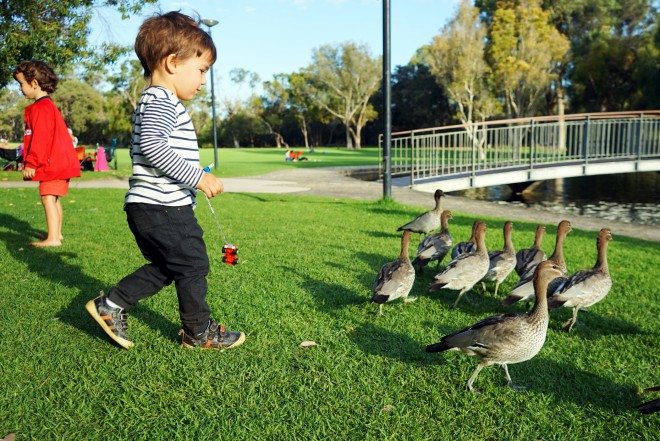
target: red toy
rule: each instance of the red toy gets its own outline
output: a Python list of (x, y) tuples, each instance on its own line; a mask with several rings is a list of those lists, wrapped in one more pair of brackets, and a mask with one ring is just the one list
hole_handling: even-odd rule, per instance
[(222, 261), (227, 264), (233, 266), (239, 263), (239, 259), (237, 255), (238, 250), (236, 246), (232, 244), (227, 243), (222, 247), (223, 256)]

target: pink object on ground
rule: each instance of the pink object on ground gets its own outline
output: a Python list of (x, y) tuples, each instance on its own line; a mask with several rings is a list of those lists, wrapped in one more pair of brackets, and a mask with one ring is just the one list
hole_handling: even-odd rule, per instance
[(98, 147), (96, 157), (96, 162), (94, 168), (95, 171), (107, 171), (110, 169), (109, 168), (104, 147)]

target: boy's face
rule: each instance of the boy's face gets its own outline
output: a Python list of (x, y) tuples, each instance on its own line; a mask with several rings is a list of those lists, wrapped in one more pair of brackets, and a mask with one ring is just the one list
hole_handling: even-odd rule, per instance
[(206, 74), (211, 65), (211, 58), (209, 53), (204, 53), (198, 57), (192, 57), (182, 61), (175, 61), (175, 68), (172, 72), (171, 80), (174, 91), (179, 99), (186, 100), (191, 100), (206, 82)]
[(39, 93), (41, 90), (36, 80), (31, 81), (33, 82), (28, 82), (25, 77), (23, 73), (20, 72), (16, 74), (16, 79), (19, 83), (22, 92), (25, 97), (32, 100), (38, 98)]

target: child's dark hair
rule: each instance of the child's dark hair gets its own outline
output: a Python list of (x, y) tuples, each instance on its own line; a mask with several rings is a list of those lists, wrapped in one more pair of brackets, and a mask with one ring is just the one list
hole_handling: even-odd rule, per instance
[(215, 62), (217, 55), (215, 46), (209, 34), (199, 27), (199, 22), (188, 16), (175, 11), (156, 15), (145, 20), (139, 29), (134, 48), (144, 70), (144, 76), (149, 77), (158, 65), (170, 54), (175, 54), (180, 60), (185, 60), (194, 56), (200, 57), (204, 52), (209, 52), (211, 59), (211, 64)]
[(36, 79), (42, 90), (48, 93), (53, 93), (56, 89), (59, 80), (57, 76), (54, 72), (45, 62), (37, 60), (28, 60), (20, 62), (14, 71), (13, 74), (14, 79), (17, 79), (17, 74), (22, 73), (26, 81), (29, 83)]

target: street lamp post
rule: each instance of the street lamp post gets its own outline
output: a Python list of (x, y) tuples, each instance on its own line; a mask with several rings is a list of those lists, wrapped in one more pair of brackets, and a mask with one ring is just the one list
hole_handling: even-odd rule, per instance
[(390, 59), (391, 51), (391, 39), (390, 35), (391, 29), (391, 19), (390, 0), (383, 0), (383, 53), (382, 82), (384, 115), (383, 122), (384, 135), (383, 144), (383, 164), (384, 168), (383, 181), (383, 199), (391, 198), (391, 99), (391, 63)]
[[(213, 137), (214, 159), (214, 169), (217, 169), (219, 163), (218, 159), (217, 142), (216, 117), (215, 104), (214, 84), (213, 65), (210, 69), (211, 83), (212, 112), (212, 123)], [(208, 32), (212, 39), (211, 28), (219, 23), (217, 20), (211, 19), (202, 19), (201, 22), (208, 27)]]

